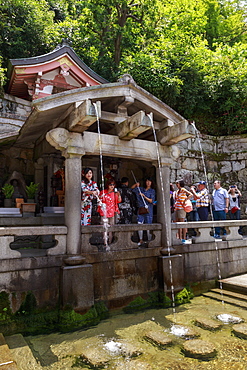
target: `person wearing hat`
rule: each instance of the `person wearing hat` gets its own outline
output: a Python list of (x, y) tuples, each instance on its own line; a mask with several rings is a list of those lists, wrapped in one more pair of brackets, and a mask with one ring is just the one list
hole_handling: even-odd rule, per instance
[(192, 191), (194, 197), (196, 200), (196, 207), (199, 217), (200, 221), (207, 221), (208, 219), (209, 196), (209, 193), (206, 187), (206, 182), (204, 181), (200, 181), (197, 185), (198, 192), (195, 191), (194, 187), (191, 187), (191, 193)]

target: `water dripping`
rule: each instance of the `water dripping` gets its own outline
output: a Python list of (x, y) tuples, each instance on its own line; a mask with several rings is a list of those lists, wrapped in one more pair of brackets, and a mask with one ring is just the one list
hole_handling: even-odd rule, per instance
[[(103, 195), (104, 198), (104, 183), (103, 164), (102, 145), (101, 135), (100, 128), (100, 122), (99, 117), (98, 108), (96, 103), (93, 103), (95, 109), (97, 120), (98, 139), (99, 145), (100, 166), (101, 179)], [(110, 226), (108, 222), (108, 218), (106, 216), (106, 204), (104, 203), (97, 197), (98, 204), (100, 205), (103, 211), (103, 226), (104, 230), (103, 235), (104, 244), (106, 247), (106, 251), (107, 251), (111, 250), (108, 244), (108, 233), (107, 231)]]
[[(205, 162), (204, 155), (201, 143), (200, 134), (199, 130), (197, 129), (194, 121), (191, 123), (195, 130), (197, 139), (198, 139), (198, 142), (201, 154), (205, 179), (205, 181), (208, 185), (208, 180), (206, 166)], [(219, 256), (219, 252), (217, 242), (215, 242), (216, 256), (217, 269), (218, 271), (219, 284), (221, 295), (222, 304), (224, 305), (223, 286), (221, 280), (222, 279), (220, 265)], [(214, 221), (212, 206), (211, 202), (210, 204), (210, 212), (212, 221)], [(214, 227), (213, 225), (213, 229), (215, 229)]]
[[(153, 115), (154, 114), (150, 113), (146, 115), (149, 117), (152, 127), (155, 142), (158, 164), (160, 181), (162, 197), (163, 205), (163, 209), (165, 217), (165, 226), (167, 231), (168, 229), (168, 224), (167, 219), (168, 221), (168, 216), (166, 210), (166, 206), (165, 195), (164, 186), (161, 168), (161, 159), (160, 155), (158, 142), (154, 126), (153, 119)], [(171, 286), (172, 306), (174, 316), (176, 312), (175, 307), (175, 294), (173, 282), (173, 272), (171, 256), (171, 252), (170, 241), (169, 241), (167, 233), (166, 232), (167, 241), (166, 239), (169, 261), (169, 267)]]

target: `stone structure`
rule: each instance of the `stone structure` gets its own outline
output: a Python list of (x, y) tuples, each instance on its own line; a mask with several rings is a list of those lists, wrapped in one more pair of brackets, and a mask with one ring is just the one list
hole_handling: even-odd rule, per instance
[[(43, 214), (27, 221), (24, 217), (17, 220), (0, 218), (0, 256), (0, 290), (9, 292), (13, 310), (18, 310), (24, 292), (32, 291), (40, 306), (55, 306), (61, 292), (63, 305), (70, 304), (80, 311), (87, 310), (95, 300), (103, 300), (111, 307), (118, 307), (127, 303), (136, 296), (161, 289), (169, 293), (170, 260), (173, 260), (176, 272), (184, 271), (185, 280), (189, 276), (191, 282), (216, 278), (216, 272), (207, 268), (215, 263), (215, 252), (214, 243), (208, 243), (209, 233), (212, 224), (194, 225), (198, 232), (192, 252), (177, 245), (173, 230), (181, 226), (174, 224), (171, 228), (169, 188), (170, 178), (184, 174), (183, 167), (196, 171), (195, 159), (198, 152), (186, 160), (187, 146), (195, 135), (195, 128), (171, 108), (137, 85), (129, 74), (124, 76), (116, 83), (108, 83), (85, 65), (68, 45), (64, 44), (47, 55), (26, 59), (13, 60), (8, 93), (16, 96), (5, 95), (2, 101), (2, 107), (12, 102), (13, 113), (3, 109), (1, 119), (11, 126), (13, 120), (18, 121), (14, 132), (0, 134), (0, 153), (5, 160), (0, 171), (2, 184), (10, 171), (17, 170), (23, 174), (26, 181), (37, 181), (44, 190), (46, 200), (44, 205), (49, 207), (49, 200), (53, 193), (51, 181), (61, 168), (65, 169), (65, 206), (63, 215), (49, 217)], [(102, 153), (104, 160), (104, 174), (109, 171), (116, 177), (131, 176), (132, 170), (139, 179), (149, 174), (156, 177), (157, 191), (157, 223), (150, 225), (115, 225), (110, 228), (117, 236), (108, 253), (102, 253), (95, 240), (95, 235), (101, 235), (103, 226), (80, 227), (81, 192), (80, 183), (82, 166), (92, 167), (97, 178), (101, 179), (99, 158)], [(235, 256), (234, 251), (244, 249), (244, 241), (236, 233), (237, 224), (232, 221), (228, 226), (228, 234), (221, 249), (231, 248), (234, 261), (230, 261), (228, 267), (236, 268), (239, 273), (243, 272), (244, 266), (234, 264)], [(43, 248), (37, 249), (15, 249), (17, 237), (27, 239), (36, 235), (40, 236)], [(140, 228), (152, 231), (153, 238), (146, 249), (138, 248), (135, 235)], [(205, 260), (205, 242), (209, 245), (210, 263)], [(183, 279), (176, 273), (177, 288), (182, 288)], [(200, 267), (193, 269), (197, 262), (202, 259), (205, 265), (204, 270)], [(153, 129), (159, 141), (154, 141)], [(229, 270), (224, 272), (223, 277), (229, 276)], [(243, 265), (247, 262), (243, 254)], [(44, 250), (47, 244), (52, 246)]]
[(247, 155), (246, 151), (247, 143), (247, 138), (244, 136), (228, 136), (218, 138), (204, 135), (200, 135), (200, 143), (198, 137), (185, 140), (177, 144), (180, 151), (179, 158), (171, 164), (171, 182), (175, 182), (177, 178), (184, 178), (186, 185), (190, 186), (192, 184), (202, 180), (205, 181), (205, 175), (202, 158), (201, 147), (203, 152), (209, 186), (209, 190), (213, 191), (213, 184), (214, 180), (219, 179), (222, 181), (223, 186), (228, 189), (229, 185), (237, 184), (238, 187), (242, 193), (241, 204), (241, 218), (245, 218), (247, 217), (245, 212), (247, 204), (247, 185), (246, 181), (247, 171)]

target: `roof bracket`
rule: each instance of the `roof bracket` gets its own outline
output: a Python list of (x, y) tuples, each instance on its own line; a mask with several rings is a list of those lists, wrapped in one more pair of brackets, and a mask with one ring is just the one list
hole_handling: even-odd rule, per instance
[(125, 140), (130, 140), (137, 137), (137, 136), (151, 128), (151, 122), (149, 118), (146, 115), (144, 111), (140, 111), (135, 114), (130, 117), (129, 117), (124, 121), (118, 124), (117, 129), (118, 135), (120, 139)]
[(71, 114), (69, 115), (68, 122), (68, 130), (70, 131), (82, 133), (97, 120), (97, 118), (100, 118), (101, 114), (101, 102), (99, 101), (96, 102), (96, 108), (95, 106), (91, 101), (91, 100), (86, 99), (88, 100), (83, 101), (79, 106), (75, 108)]

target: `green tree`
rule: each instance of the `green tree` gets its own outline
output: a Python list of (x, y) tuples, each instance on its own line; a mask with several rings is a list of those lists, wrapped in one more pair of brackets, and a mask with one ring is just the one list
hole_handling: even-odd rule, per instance
[(8, 59), (13, 58), (21, 58), (39, 55), (49, 51), (48, 37), (53, 27), (53, 12), (50, 12), (47, 2), (43, 0), (38, 1), (34, 0), (0, 0), (0, 48), (3, 59), (3, 66), (7, 67)]

